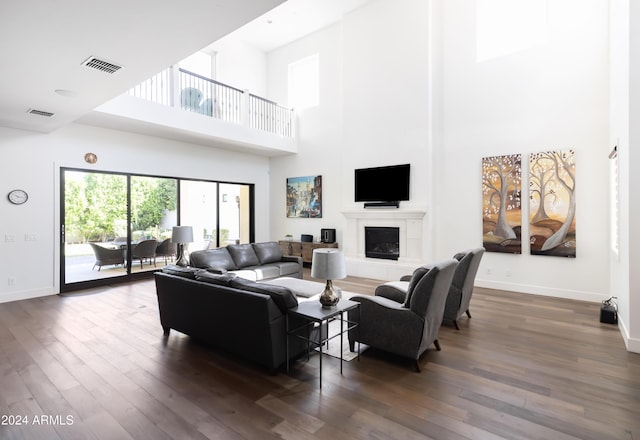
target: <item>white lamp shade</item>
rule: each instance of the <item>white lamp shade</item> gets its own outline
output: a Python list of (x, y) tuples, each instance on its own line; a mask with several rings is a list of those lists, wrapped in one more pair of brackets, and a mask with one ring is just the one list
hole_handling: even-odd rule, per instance
[(313, 249), (311, 276), (315, 278), (327, 280), (341, 279), (347, 276), (346, 271), (344, 255), (342, 252), (334, 248)]
[(176, 243), (189, 243), (193, 242), (193, 230), (191, 226), (173, 226), (172, 233), (171, 242)]

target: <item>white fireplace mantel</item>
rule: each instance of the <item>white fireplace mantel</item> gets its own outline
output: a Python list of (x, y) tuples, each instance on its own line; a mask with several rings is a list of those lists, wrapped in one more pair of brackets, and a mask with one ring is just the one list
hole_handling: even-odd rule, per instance
[(426, 211), (418, 210), (403, 210), (384, 208), (372, 208), (365, 211), (343, 211), (342, 214), (348, 219), (353, 219), (357, 220), (362, 219), (402, 219), (406, 220), (413, 219), (417, 219), (422, 220), (426, 214)]
[[(398, 274), (406, 274), (408, 270), (412, 269), (424, 263), (424, 247), (423, 238), (425, 210), (411, 210), (380, 208), (344, 211), (342, 213), (346, 219), (346, 229), (343, 235), (343, 248), (347, 263), (348, 274), (379, 279), (393, 279)], [(385, 260), (365, 257), (365, 226), (382, 227), (399, 227), (399, 235), (400, 255), (398, 260)]]

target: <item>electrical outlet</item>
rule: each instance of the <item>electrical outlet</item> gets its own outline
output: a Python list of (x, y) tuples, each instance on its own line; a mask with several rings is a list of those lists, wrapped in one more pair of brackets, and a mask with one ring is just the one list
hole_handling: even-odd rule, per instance
[(5, 234), (5, 242), (15, 242), (16, 238), (15, 235), (7, 234)]
[(489, 275), (493, 274), (492, 273), (492, 269), (491, 268), (487, 268), (486, 270), (486, 274)]
[(506, 277), (511, 277), (511, 270), (509, 269), (508, 268), (505, 272)]
[(16, 279), (13, 277), (9, 277), (8, 280), (8, 286), (14, 286), (16, 282)]
[(25, 234), (24, 240), (27, 241), (37, 241), (38, 239), (38, 238), (37, 234)]

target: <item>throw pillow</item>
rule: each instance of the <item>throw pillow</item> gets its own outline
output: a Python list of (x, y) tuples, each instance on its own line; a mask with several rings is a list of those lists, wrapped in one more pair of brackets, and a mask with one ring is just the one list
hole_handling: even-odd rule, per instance
[(231, 280), (235, 279), (237, 274), (226, 274), (220, 275), (208, 272), (207, 270), (199, 270), (195, 275), (196, 280), (218, 285), (230, 287)]
[(439, 271), (439, 267), (432, 267), (418, 282), (411, 297), (410, 302), (407, 306), (414, 312), (422, 316), (424, 316), (434, 287), (436, 278)]
[(423, 277), (426, 274), (431, 270), (431, 266), (423, 266), (414, 270), (407, 288), (407, 293), (405, 298), (404, 307), (409, 307), (412, 295), (415, 288), (418, 283)]
[[(469, 268), (473, 257), (470, 251), (469, 253), (465, 253), (457, 254), (453, 257), (459, 261), (459, 263), (455, 270), (451, 285), (461, 291)], [(462, 257), (458, 258), (459, 254)]]
[(459, 252), (454, 255), (453, 258), (459, 261), (460, 261), (469, 253), (465, 252)]

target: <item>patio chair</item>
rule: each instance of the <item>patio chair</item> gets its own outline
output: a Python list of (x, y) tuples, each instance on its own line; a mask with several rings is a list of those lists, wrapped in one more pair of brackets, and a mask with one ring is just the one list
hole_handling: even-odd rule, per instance
[(192, 87), (185, 87), (181, 92), (181, 105), (182, 109), (183, 109), (200, 113), (202, 111), (200, 106), (202, 98), (202, 93), (199, 89)]
[(113, 242), (114, 245), (126, 245), (127, 243), (127, 238), (126, 236), (122, 237), (122, 236), (120, 237), (116, 237)]
[(163, 257), (166, 265), (169, 259), (173, 260), (177, 253), (177, 243), (172, 243), (170, 238), (168, 238), (157, 245), (156, 252), (156, 257)]
[(95, 255), (96, 260), (92, 269), (93, 271), (97, 265), (100, 271), (101, 267), (105, 265), (124, 265), (124, 254), (122, 249), (109, 249), (94, 243), (89, 243), (92, 248)]
[(143, 260), (148, 259), (150, 263), (153, 262), (155, 268), (156, 264), (156, 255), (157, 241), (153, 239), (149, 240), (143, 240), (133, 247), (132, 252), (132, 260), (140, 260), (141, 270), (143, 267)]

